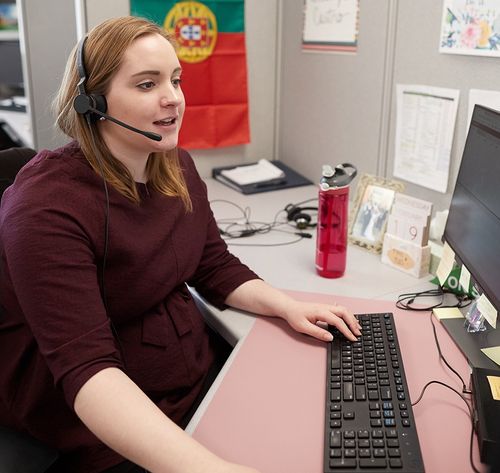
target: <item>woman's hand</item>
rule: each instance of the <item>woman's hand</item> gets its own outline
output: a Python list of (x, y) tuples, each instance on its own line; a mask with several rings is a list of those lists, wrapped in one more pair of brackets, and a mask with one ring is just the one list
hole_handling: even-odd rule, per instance
[(317, 324), (319, 323), (328, 324), (336, 327), (348, 340), (355, 341), (361, 334), (360, 325), (352, 313), (341, 305), (304, 302), (297, 301), (285, 293), (269, 285), (261, 280), (256, 279), (245, 282), (228, 295), (225, 302), (230, 306), (262, 315), (280, 317), (287, 321), (292, 328), (301, 333), (307, 334), (323, 341), (332, 341), (332, 336), (330, 332)]
[(287, 305), (281, 316), (293, 328), (298, 332), (307, 334), (323, 341), (331, 341), (333, 337), (331, 333), (326, 329), (317, 324), (318, 322), (335, 326), (348, 340), (355, 341), (361, 334), (361, 326), (351, 312), (343, 306), (332, 304), (313, 303), (296, 301), (292, 299)]

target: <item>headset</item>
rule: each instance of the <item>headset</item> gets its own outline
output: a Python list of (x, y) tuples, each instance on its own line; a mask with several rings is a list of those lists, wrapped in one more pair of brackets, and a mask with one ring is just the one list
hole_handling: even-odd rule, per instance
[(73, 107), (77, 113), (83, 115), (86, 119), (89, 126), (98, 119), (108, 119), (116, 124), (136, 133), (140, 134), (154, 141), (162, 141), (161, 135), (151, 132), (140, 130), (117, 119), (107, 114), (107, 102), (104, 95), (88, 94), (85, 87), (87, 79), (87, 75), (84, 62), (84, 50), (87, 36), (84, 36), (78, 44), (76, 58), (76, 63), (79, 77), (79, 81), (77, 85), (78, 93), (73, 102)]
[(312, 211), (316, 211), (317, 213), (318, 207), (302, 207), (298, 204), (288, 204), (285, 209), (287, 216), (287, 220), (290, 222), (294, 222), (298, 229), (303, 230), (316, 227), (317, 223), (312, 223), (312, 215), (305, 212)]

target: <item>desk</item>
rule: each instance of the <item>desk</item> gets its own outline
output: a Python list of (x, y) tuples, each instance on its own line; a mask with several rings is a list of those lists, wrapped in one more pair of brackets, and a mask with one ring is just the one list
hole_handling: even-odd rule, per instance
[[(282, 320), (255, 317), (233, 310), (221, 312), (209, 306), (205, 310), (208, 322), (224, 335), (236, 347), (187, 429), (199, 441), (224, 458), (256, 467), (264, 473), (320, 473), (322, 469), (325, 392), (326, 348), (324, 344), (292, 331)], [(323, 279), (315, 274), (314, 265), (315, 238), (291, 246), (275, 247), (272, 251), (247, 247), (235, 247), (230, 249), (272, 284), (292, 291), (293, 295), (301, 299), (325, 302), (333, 300), (348, 306), (355, 312), (394, 311), (411, 398), (415, 400), (424, 384), (432, 379), (438, 379), (460, 390), (461, 384), (439, 361), (428, 313), (405, 312), (394, 309), (394, 296), (402, 292), (428, 287), (427, 277), (419, 280), (381, 264), (378, 256), (356, 247), (349, 247), (346, 275), (338, 280)], [(472, 472), (469, 461), (470, 422), (465, 405), (454, 393), (438, 386), (431, 386), (414, 410), (422, 452), (427, 473), (455, 472)], [(272, 220), (279, 207), (315, 196), (316, 189), (312, 186), (245, 197), (210, 180), (208, 184), (210, 199), (228, 199), (241, 205), (252, 207), (255, 220)], [(470, 376), (467, 362), (439, 323), (437, 329), (443, 352), (449, 361), (466, 380)], [(476, 443), (474, 449), (475, 464), (480, 466)], [(216, 216), (228, 216), (218, 209), (214, 205)], [(269, 240), (269, 234), (257, 238)]]
[(6, 121), (17, 134), (23, 142), (25, 147), (33, 148), (33, 139), (29, 116), (28, 113), (24, 112), (16, 111), (0, 110), (0, 118)]

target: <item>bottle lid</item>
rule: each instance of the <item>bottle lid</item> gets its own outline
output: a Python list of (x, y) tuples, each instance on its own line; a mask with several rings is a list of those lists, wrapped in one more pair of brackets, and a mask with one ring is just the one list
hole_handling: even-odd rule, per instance
[(329, 188), (335, 188), (344, 187), (348, 185), (354, 178), (357, 174), (357, 168), (353, 165), (349, 163), (342, 163), (344, 164), (339, 164), (333, 168), (329, 165), (322, 165), (322, 173), (321, 188), (326, 191)]
[(331, 166), (327, 164), (322, 166), (322, 176), (325, 177), (333, 177), (335, 173), (335, 171)]

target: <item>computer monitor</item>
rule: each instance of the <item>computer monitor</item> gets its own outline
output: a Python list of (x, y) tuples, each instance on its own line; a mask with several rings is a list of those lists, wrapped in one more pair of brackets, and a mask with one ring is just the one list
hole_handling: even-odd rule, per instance
[(22, 63), (20, 47), (18, 40), (8, 40), (0, 39), (0, 57), (1, 61), (0, 74), (0, 84), (1, 90), (10, 91), (10, 95), (24, 95)]
[(461, 263), (468, 269), (479, 294), (484, 293), (498, 311), (500, 307), (500, 112), (476, 104), (472, 117), (464, 149), (461, 163), (443, 237), (453, 250)]

